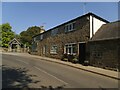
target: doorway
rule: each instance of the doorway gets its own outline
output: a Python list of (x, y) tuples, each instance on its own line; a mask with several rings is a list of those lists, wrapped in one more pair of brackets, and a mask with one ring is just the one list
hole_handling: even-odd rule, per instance
[(82, 64), (83, 64), (86, 58), (86, 43), (79, 43), (79, 63)]
[(17, 52), (17, 44), (12, 44), (12, 52)]

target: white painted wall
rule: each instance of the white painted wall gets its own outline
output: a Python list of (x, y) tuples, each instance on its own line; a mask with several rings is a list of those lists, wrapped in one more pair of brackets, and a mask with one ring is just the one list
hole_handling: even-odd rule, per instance
[[(106, 22), (102, 21), (90, 15), (90, 38), (92, 38), (93, 35), (95, 35), (96, 32), (97, 32), (97, 31), (103, 24), (106, 24)], [(92, 17), (93, 17), (93, 25), (92, 25)], [(92, 28), (93, 28), (93, 31), (92, 31)], [(94, 26), (92, 27), (92, 26)]]

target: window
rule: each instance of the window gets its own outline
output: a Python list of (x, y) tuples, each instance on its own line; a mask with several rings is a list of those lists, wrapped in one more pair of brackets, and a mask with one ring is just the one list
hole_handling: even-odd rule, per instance
[(71, 23), (70, 23), (66, 25), (65, 26), (65, 32), (73, 31), (75, 28), (75, 22)]
[(36, 52), (37, 50), (37, 43), (35, 41), (32, 45), (32, 51)]
[(40, 37), (40, 40), (44, 39), (43, 38), (43, 33)]
[(43, 48), (43, 54), (45, 54), (45, 45)]
[(67, 44), (66, 46), (65, 44), (65, 49), (64, 53), (71, 54), (76, 54), (77, 50), (76, 49), (76, 44)]
[(54, 44), (51, 48), (50, 53), (53, 54), (57, 54), (57, 46), (55, 45)]
[(36, 37), (34, 37), (34, 41), (36, 41)]
[(58, 34), (58, 28), (55, 28), (57, 29), (53, 29), (51, 32), (51, 35), (54, 36)]
[(34, 36), (34, 41), (38, 41), (43, 39), (43, 34), (39, 35), (35, 37)]
[(46, 44), (43, 48), (43, 54), (47, 53), (46, 52)]

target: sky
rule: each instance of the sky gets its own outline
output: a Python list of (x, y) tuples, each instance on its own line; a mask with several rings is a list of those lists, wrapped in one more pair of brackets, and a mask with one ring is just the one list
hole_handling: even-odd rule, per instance
[(81, 2), (2, 2), (2, 23), (10, 23), (11, 26), (13, 31), (18, 34), (23, 31), (27, 30), (28, 27), (35, 26), (44, 26), (45, 30), (49, 30), (49, 29), (61, 24), (68, 21), (73, 19), (79, 16), (81, 16), (89, 12), (91, 12), (111, 22), (119, 20), (118, 19), (118, 3), (116, 2), (85, 2), (87, 3)]

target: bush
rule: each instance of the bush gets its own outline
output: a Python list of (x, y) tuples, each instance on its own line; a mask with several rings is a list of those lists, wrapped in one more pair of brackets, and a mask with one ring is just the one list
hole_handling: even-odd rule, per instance
[(72, 60), (73, 63), (78, 63), (78, 56), (76, 55), (74, 55), (74, 58)]
[(60, 60), (72, 62), (73, 63), (77, 63), (78, 61), (78, 56), (76, 55), (67, 54), (63, 54), (62, 59)]
[(68, 61), (71, 62), (72, 62), (72, 61), (74, 58), (74, 56), (70, 54), (68, 56)]
[(62, 58), (61, 59), (61, 60), (66, 61), (68, 61), (68, 55), (67, 54), (63, 54)]

